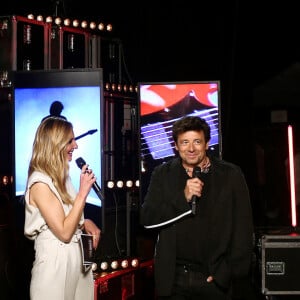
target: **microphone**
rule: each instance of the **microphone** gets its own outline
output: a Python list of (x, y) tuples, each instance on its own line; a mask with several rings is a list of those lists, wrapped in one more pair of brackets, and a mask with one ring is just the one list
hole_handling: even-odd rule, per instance
[[(101, 189), (97, 183), (98, 182), (94, 182), (92, 188), (93, 186), (93, 189), (99, 198), (100, 200), (104, 200), (104, 196), (101, 190)], [(85, 160), (81, 157), (80, 157), (76, 159), (76, 163), (79, 168), (82, 169), (82, 167), (86, 164)]]
[[(192, 177), (195, 178), (195, 177), (200, 178), (201, 174), (201, 168), (199, 166), (195, 166), (193, 170), (193, 172)], [(196, 204), (197, 196), (195, 195), (193, 195), (191, 200), (192, 206), (192, 214), (195, 215), (196, 213)]]

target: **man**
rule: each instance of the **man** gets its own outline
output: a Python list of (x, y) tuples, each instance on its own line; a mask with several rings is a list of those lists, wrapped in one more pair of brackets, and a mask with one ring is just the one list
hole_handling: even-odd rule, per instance
[(204, 299), (221, 300), (230, 299), (231, 295), (233, 282), (248, 275), (251, 264), (253, 241), (253, 232), (252, 213), (247, 184), (239, 167), (209, 155), (210, 128), (205, 120), (194, 116), (186, 116), (175, 122), (172, 129), (173, 137), (178, 156), (154, 169), (141, 211), (141, 223), (147, 228), (155, 228), (159, 230), (155, 253), (155, 281), (156, 293), (159, 299)]

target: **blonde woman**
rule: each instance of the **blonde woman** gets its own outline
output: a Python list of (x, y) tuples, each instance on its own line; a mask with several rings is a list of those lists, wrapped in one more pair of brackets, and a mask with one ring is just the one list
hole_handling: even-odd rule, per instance
[(96, 237), (92, 242), (95, 249), (98, 245), (101, 230), (90, 220), (84, 220), (84, 209), (87, 197), (96, 179), (93, 172), (87, 169), (87, 165), (83, 166), (80, 176), (80, 185), (77, 193), (74, 188), (69, 176), (69, 163), (72, 159), (73, 151), (79, 147), (74, 138), (73, 127), (71, 123), (59, 117), (50, 117), (41, 122), (37, 130), (34, 140), (31, 159), (29, 164), (27, 186), (25, 197), (25, 219), (24, 232), (26, 237), (34, 241), (35, 257), (31, 273), (30, 294), (30, 300), (42, 299), (71, 300), (93, 299), (93, 283), (92, 270), (85, 271), (83, 267), (80, 243), (81, 234), (83, 231)]

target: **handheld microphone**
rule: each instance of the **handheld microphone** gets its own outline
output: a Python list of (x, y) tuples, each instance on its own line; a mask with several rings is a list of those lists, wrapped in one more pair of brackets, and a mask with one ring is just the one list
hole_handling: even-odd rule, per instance
[[(92, 188), (93, 186), (93, 189), (97, 195), (100, 199), (100, 200), (104, 200), (104, 196), (101, 190), (101, 189), (97, 183), (98, 182), (94, 182)], [(79, 168), (82, 169), (82, 167), (86, 164), (85, 160), (81, 157), (80, 157), (76, 159), (76, 163)]]
[[(192, 177), (195, 178), (195, 177), (200, 178), (201, 174), (201, 168), (197, 166), (195, 166), (193, 170), (193, 172)], [(196, 204), (197, 196), (195, 195), (193, 195), (191, 200), (192, 206), (192, 214), (195, 215), (196, 213)]]

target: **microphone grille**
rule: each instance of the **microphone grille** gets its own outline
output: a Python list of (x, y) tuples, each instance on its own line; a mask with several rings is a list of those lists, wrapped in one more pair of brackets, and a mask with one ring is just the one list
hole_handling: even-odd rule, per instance
[(193, 177), (198, 177), (198, 179), (201, 175), (201, 168), (199, 166), (195, 166), (193, 170)]
[(82, 157), (80, 157), (75, 160), (77, 165), (81, 170), (83, 166), (83, 165), (87, 164), (86, 163)]

